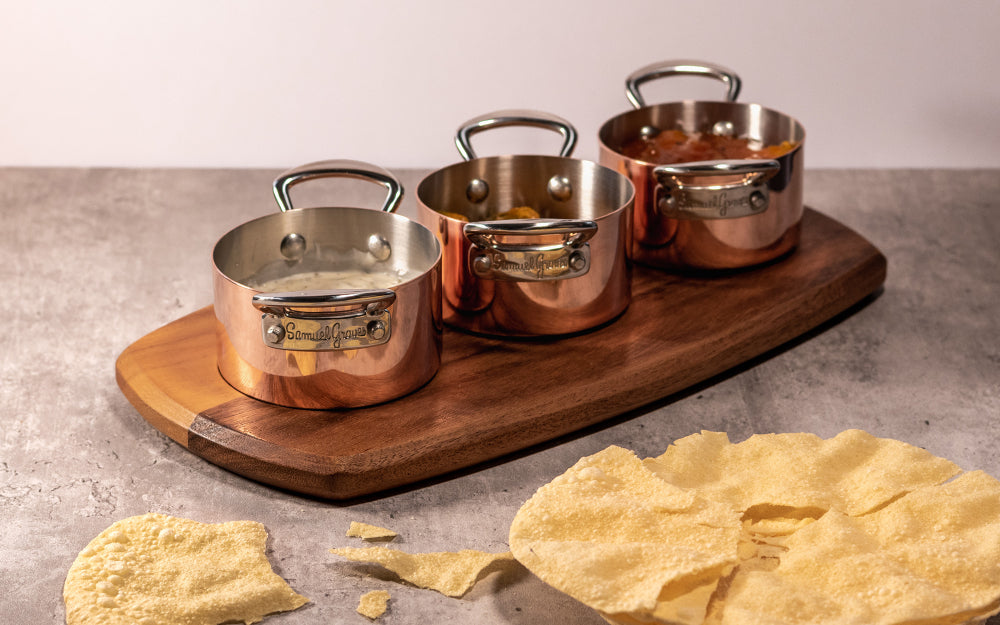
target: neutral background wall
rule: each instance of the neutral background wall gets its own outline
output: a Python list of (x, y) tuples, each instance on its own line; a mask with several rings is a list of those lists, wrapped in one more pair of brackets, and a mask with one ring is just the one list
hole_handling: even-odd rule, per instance
[[(591, 0), (340, 1), (184, 0), (153, 2), (128, 0), (4, 2), (0, 15), (0, 165), (286, 167), (324, 158), (357, 158), (392, 168), (444, 166), (459, 159), (452, 142), (456, 126), (473, 116), (508, 107), (545, 109), (571, 119), (581, 134), (576, 156), (597, 159), (595, 133), (603, 121), (629, 108), (623, 92), (624, 76), (649, 62), (675, 58), (704, 59), (732, 67), (745, 81), (741, 101), (757, 102), (795, 116), (806, 126), (808, 167), (1000, 167), (1000, 2), (948, 0), (753, 1)], [(555, 151), (557, 135), (536, 131), (499, 131), (476, 140), (479, 153)], [(701, 78), (655, 82), (644, 90), (650, 101), (722, 98), (722, 85)]]

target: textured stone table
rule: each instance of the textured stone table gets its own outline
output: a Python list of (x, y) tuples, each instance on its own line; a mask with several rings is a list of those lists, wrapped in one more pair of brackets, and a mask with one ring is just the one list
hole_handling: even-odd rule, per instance
[[(811, 431), (827, 438), (846, 428), (859, 428), (926, 448), (963, 466), (1000, 475), (1000, 171), (807, 171), (805, 203), (858, 231), (883, 251), (890, 261), (885, 289), (870, 303), (776, 352), (660, 404), (500, 462), (363, 501), (332, 503), (280, 492), (239, 477), (202, 460), (150, 427), (121, 395), (114, 378), (114, 361), (124, 348), (153, 329), (212, 303), (210, 252), (217, 238), (240, 223), (276, 210), (269, 187), (276, 171), (234, 170), (23, 169), (0, 169), (0, 281), (4, 298), (0, 386), (0, 623), (58, 623), (64, 620), (61, 590), (66, 570), (83, 545), (113, 521), (150, 510), (210, 522), (253, 518), (270, 530), (270, 556), (278, 572), (313, 602), (296, 612), (270, 618), (268, 624), (367, 623), (353, 611), (362, 592), (375, 588), (389, 589), (394, 599), (383, 623), (490, 623), (576, 625), (603, 623), (598, 616), (523, 572), (495, 573), (460, 600), (359, 573), (359, 569), (330, 555), (327, 548), (355, 544), (343, 535), (351, 519), (393, 527), (401, 533), (394, 545), (409, 551), (472, 549), (505, 552), (508, 525), (522, 501), (580, 457), (618, 443), (644, 456), (657, 455), (675, 439), (703, 429), (728, 431), (735, 442), (762, 432)], [(380, 201), (379, 189), (337, 189), (335, 205)], [(412, 215), (416, 185), (426, 171), (400, 171), (407, 193), (402, 212)]]

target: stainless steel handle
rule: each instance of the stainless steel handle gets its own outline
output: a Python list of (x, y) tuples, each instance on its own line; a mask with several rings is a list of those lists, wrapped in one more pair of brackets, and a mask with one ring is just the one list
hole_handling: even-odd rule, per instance
[(636, 109), (647, 106), (639, 90), (641, 85), (652, 80), (675, 75), (690, 75), (711, 77), (721, 81), (728, 86), (727, 101), (736, 101), (741, 88), (741, 81), (736, 73), (724, 67), (700, 61), (684, 60), (670, 60), (651, 64), (635, 71), (626, 78), (626, 95), (628, 99)]
[[(556, 247), (574, 246), (584, 243), (596, 234), (598, 226), (593, 220), (562, 219), (553, 220), (537, 219), (513, 219), (478, 222), (465, 223), (463, 230), (466, 237), (475, 244), (485, 247), (500, 248), (493, 238), (497, 235), (569, 235), (564, 244), (560, 244)], [(533, 246), (529, 249), (550, 249), (552, 246)]]
[(367, 348), (387, 343), (391, 335), (391, 315), (387, 309), (396, 299), (395, 291), (386, 289), (340, 290), (255, 294), (252, 299), (252, 305), (263, 313), (261, 320), (262, 339), (265, 344), (276, 349), (300, 351), (338, 351)]
[(564, 143), (558, 156), (568, 157), (573, 153), (577, 139), (577, 132), (570, 122), (556, 115), (541, 111), (511, 109), (498, 111), (474, 118), (460, 126), (455, 139), (456, 146), (464, 160), (468, 161), (477, 158), (469, 140), (473, 135), (488, 129), (509, 126), (524, 126), (544, 128), (560, 133), (564, 138)]
[[(463, 229), (466, 238), (473, 244), (469, 254), (469, 266), (474, 274), (480, 278), (511, 281), (543, 281), (564, 279), (586, 275), (590, 266), (590, 245), (586, 242), (597, 233), (598, 224), (590, 220), (540, 220), (504, 220), (466, 223)], [(501, 242), (496, 237), (529, 238), (526, 243)], [(543, 243), (537, 242), (537, 238), (561, 236), (563, 240)]]
[(403, 188), (398, 179), (385, 169), (366, 162), (351, 160), (329, 160), (311, 163), (288, 170), (277, 177), (273, 184), (274, 196), (282, 213), (293, 209), (289, 192), (291, 187), (307, 180), (328, 177), (345, 177), (371, 181), (387, 188), (387, 198), (381, 209), (385, 212), (393, 212), (398, 208), (403, 196)]
[[(396, 293), (388, 289), (340, 289), (338, 290), (321, 290), (301, 292), (280, 292), (255, 294), (252, 298), (252, 305), (262, 312), (279, 315), (294, 315), (296, 310), (310, 312), (319, 310), (345, 306), (362, 307), (367, 311), (387, 308), (395, 301)], [(316, 318), (339, 318), (345, 315), (332, 313), (322, 314), (312, 315)]]
[(665, 217), (696, 219), (730, 219), (757, 214), (766, 211), (770, 203), (769, 189), (766, 183), (781, 169), (777, 160), (724, 160), (694, 162), (660, 166), (653, 168), (653, 174), (658, 183), (654, 204)]

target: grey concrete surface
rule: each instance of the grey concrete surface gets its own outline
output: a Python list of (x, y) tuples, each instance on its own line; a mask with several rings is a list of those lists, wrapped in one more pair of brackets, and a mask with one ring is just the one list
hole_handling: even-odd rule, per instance
[[(392, 527), (401, 534), (395, 545), (411, 551), (471, 549), (506, 551), (507, 527), (522, 501), (581, 457), (617, 443), (645, 456), (659, 454), (673, 440), (703, 429), (728, 431), (733, 441), (761, 432), (810, 431), (826, 437), (851, 427), (921, 446), (964, 467), (1000, 473), (1000, 171), (945, 171), (818, 170), (806, 172), (806, 202), (865, 235), (889, 257), (888, 277), (883, 292), (865, 306), (777, 352), (661, 404), (523, 454), (436, 481), (359, 501), (332, 503), (281, 492), (244, 479), (200, 459), (147, 425), (121, 394), (114, 380), (114, 360), (129, 344), (157, 327), (212, 303), (210, 252), (217, 238), (240, 223), (275, 210), (269, 186), (275, 171), (233, 170), (24, 169), (0, 169), (0, 279), (4, 326), (0, 345), (0, 623), (60, 623), (65, 618), (60, 590), (69, 564), (88, 541), (115, 520), (150, 510), (210, 522), (249, 518), (264, 523), (270, 532), (270, 556), (278, 572), (313, 602), (298, 611), (269, 618), (274, 625), (369, 622), (354, 611), (361, 592), (382, 587), (394, 596), (382, 623), (601, 624), (599, 616), (517, 569), (492, 575), (461, 600), (397, 583), (328, 554), (328, 548), (356, 544), (343, 536), (351, 519)], [(350, 205), (369, 201), (370, 188), (316, 191), (322, 203)], [(402, 213), (412, 212), (421, 171), (400, 171), (407, 193)]]

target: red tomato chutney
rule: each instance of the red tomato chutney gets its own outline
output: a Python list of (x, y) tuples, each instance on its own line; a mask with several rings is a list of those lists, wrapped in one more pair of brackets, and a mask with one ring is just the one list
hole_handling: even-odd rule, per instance
[(626, 157), (655, 164), (670, 164), (700, 161), (746, 159), (774, 159), (790, 152), (798, 146), (798, 142), (784, 141), (779, 144), (756, 147), (761, 142), (753, 142), (749, 139), (708, 133), (686, 133), (680, 130), (665, 130), (652, 137), (638, 137), (626, 143), (621, 151)]

